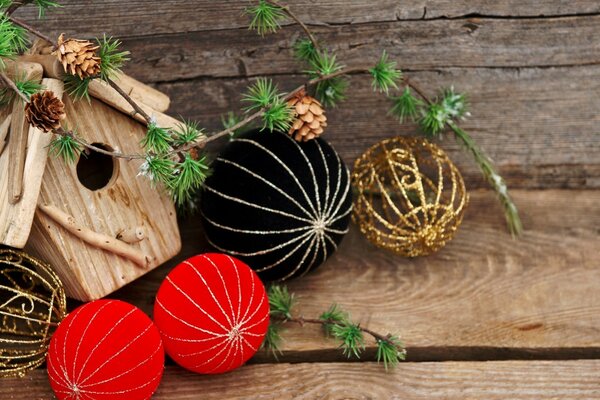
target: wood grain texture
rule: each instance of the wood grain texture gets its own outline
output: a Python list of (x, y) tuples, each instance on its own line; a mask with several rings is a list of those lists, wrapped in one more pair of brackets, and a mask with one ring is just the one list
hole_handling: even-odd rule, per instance
[[(212, 399), (276, 400), (293, 399), (365, 399), (430, 400), (434, 399), (457, 400), (498, 400), (502, 399), (523, 400), (567, 399), (578, 400), (600, 399), (600, 361), (595, 360), (545, 362), (541, 361), (418, 363), (403, 363), (396, 370), (386, 373), (382, 371), (383, 366), (372, 363), (325, 363), (258, 365), (246, 366), (227, 374), (202, 376), (191, 373), (175, 366), (167, 367), (161, 385), (153, 398), (157, 400)], [(5, 400), (27, 399), (46, 400), (53, 398), (45, 371), (37, 370), (23, 379), (11, 379), (2, 381), (0, 387), (0, 397)]]
[[(504, 230), (502, 215), (491, 192), (472, 191), (470, 204), (456, 238), (437, 254), (428, 257), (409, 260), (378, 249), (367, 243), (354, 227), (344, 240), (339, 250), (324, 266), (300, 280), (289, 282), (289, 288), (299, 296), (299, 310), (305, 317), (316, 317), (332, 303), (338, 303), (350, 311), (354, 319), (375, 330), (398, 333), (406, 340), (410, 360), (480, 359), (542, 357), (545, 352), (556, 358), (600, 357), (600, 295), (595, 288), (600, 278), (598, 247), (600, 240), (600, 191), (516, 191), (515, 200), (521, 210), (526, 236), (515, 242)], [(163, 278), (177, 261), (209, 250), (198, 222), (188, 218), (182, 225), (184, 248), (175, 261), (158, 269), (116, 293), (117, 297), (134, 303), (150, 314), (156, 292)], [(323, 337), (318, 328), (291, 326), (285, 333), (283, 360), (343, 360), (335, 343)], [(271, 357), (263, 353), (256, 361), (271, 362)], [(368, 357), (374, 357), (372, 345)]]
[[(600, 45), (588, 39), (596, 33), (600, 15), (552, 19), (505, 19), (471, 18), (467, 20), (449, 20), (397, 22), (351, 25), (339, 25), (315, 28), (316, 35), (328, 48), (335, 50), (340, 62), (348, 66), (370, 66), (375, 64), (384, 49), (406, 71), (454, 68), (549, 67), (600, 64)], [(128, 73), (146, 82), (158, 82), (205, 77), (240, 77), (263, 75), (301, 73), (307, 68), (293, 58), (293, 46), (300, 33), (295, 27), (288, 27), (276, 34), (261, 37), (254, 32), (233, 29), (205, 32), (196, 32), (155, 36), (150, 41), (144, 36), (125, 39), (124, 44), (135, 56), (128, 68)]]
[[(20, 202), (23, 195), (25, 161), (27, 157), (27, 148), (30, 130), (30, 126), (26, 119), (25, 106), (19, 97), (15, 96), (17, 100), (12, 102), (12, 115), (10, 129), (8, 147), (9, 158), (8, 163), (8, 203), (13, 206)], [(39, 64), (31, 63), (15, 63), (11, 79), (15, 80), (17, 76), (22, 75), (27, 80), (31, 80), (38, 83), (42, 81), (42, 69)]]
[[(0, 153), (0, 243), (9, 246), (23, 249), (29, 236), (34, 217), (38, 197), (46, 162), (51, 135), (30, 126), (26, 120), (23, 101), (19, 98), (4, 110), (0, 119), (5, 123), (4, 117), (8, 110), (12, 110), (7, 151)], [(22, 63), (26, 68), (24, 74), (34, 81), (45, 84), (47, 88), (55, 92), (58, 97), (62, 97), (63, 87), (62, 82), (54, 80), (42, 80), (42, 71), (40, 65), (31, 63)], [(15, 193), (19, 194), (18, 201), (10, 201)], [(18, 157), (16, 157), (17, 146), (22, 148), (18, 150)]]
[[(438, 71), (412, 73), (411, 78), (431, 93), (435, 93), (438, 87), (454, 85), (457, 90), (468, 92), (472, 116), (461, 124), (492, 158), (511, 188), (600, 188), (600, 141), (598, 137), (600, 118), (600, 98), (596, 95), (600, 89), (600, 68), (587, 66), (568, 69), (577, 79), (565, 76), (565, 68), (510, 69), (449, 69)], [(329, 125), (324, 135), (349, 165), (368, 148), (379, 141), (397, 135), (416, 134), (417, 129), (414, 124), (399, 124), (395, 118), (387, 114), (391, 103), (383, 96), (373, 93), (368, 76), (353, 76), (349, 98), (337, 108), (327, 110)], [(245, 79), (218, 80), (200, 79), (183, 82), (161, 84), (157, 87), (172, 97), (172, 108), (185, 117), (195, 119), (211, 130), (220, 129), (220, 116), (229, 110), (241, 108), (240, 95), (250, 81)], [(463, 173), (469, 188), (487, 187), (471, 157), (463, 151), (463, 147), (449, 134), (440, 144)], [(284, 90), (290, 90), (304, 79), (300, 76), (277, 76), (276, 80)]]
[[(77, 175), (76, 164), (66, 164), (62, 159), (52, 158), (48, 162), (40, 194), (39, 203), (51, 205), (74, 217), (78, 223), (96, 232), (115, 238), (122, 230), (135, 227), (143, 227), (147, 233), (145, 240), (130, 245), (150, 257), (149, 268), (155, 268), (178, 253), (181, 245), (174, 208), (168, 195), (151, 187), (148, 181), (137, 176), (141, 160), (126, 161), (121, 159), (114, 160), (114, 173), (106, 187), (93, 191), (83, 186)], [(70, 233), (38, 209), (27, 248), (52, 264), (65, 286), (67, 295), (73, 298), (87, 301), (103, 297), (149, 271), (118, 255), (87, 244)], [(73, 103), (70, 98), (64, 97), (68, 126), (77, 128), (78, 134), (88, 142), (108, 145), (115, 150), (127, 153), (139, 152), (139, 142), (145, 132), (144, 126), (95, 99)]]
[[(293, 7), (305, 19), (327, 22), (315, 26), (318, 36), (337, 52), (342, 63), (349, 66), (370, 64), (386, 49), (411, 78), (423, 85), (434, 96), (438, 88), (453, 85), (459, 90), (468, 93), (473, 116), (464, 125), (495, 161), (512, 188), (600, 188), (600, 143), (597, 139), (600, 102), (597, 95), (600, 70), (600, 47), (594, 39), (600, 19), (598, 2), (549, 0), (518, 2), (424, 0), (399, 3), (383, 0), (377, 2), (357, 1), (295, 2)], [(71, 28), (81, 33), (107, 30), (125, 37), (124, 46), (133, 52), (126, 72), (145, 82), (154, 82), (157, 88), (168, 93), (173, 100), (170, 113), (194, 119), (213, 131), (220, 128), (221, 115), (230, 110), (239, 110), (239, 97), (249, 82), (248, 77), (271, 75), (287, 91), (304, 79), (299, 75), (305, 68), (292, 58), (292, 44), (300, 33), (297, 27), (287, 27), (279, 34), (262, 37), (243, 29), (248, 19), (241, 13), (248, 2), (236, 1), (221, 3), (217, 12), (212, 2), (154, 2), (144, 8), (136, 2), (125, 8), (118, 2), (108, 0), (101, 2), (66, 3), (66, 8), (49, 14), (44, 22), (34, 22), (45, 30), (61, 27), (68, 18)], [(387, 114), (389, 104), (384, 97), (371, 93), (368, 78), (355, 78), (348, 100), (330, 113), (331, 121), (326, 136), (349, 163), (376, 141), (394, 135), (414, 132), (414, 126), (400, 126)], [(443, 143), (472, 188), (486, 186), (471, 159), (451, 138)], [(93, 23), (78, 25), (86, 12), (94, 16)], [(31, 19), (31, 9), (24, 14)]]
[[(120, 0), (93, 1), (62, 0), (64, 8), (52, 12), (40, 26), (57, 35), (67, 27), (72, 32), (76, 32), (81, 36), (95, 37), (105, 32), (119, 36), (140, 36), (237, 28), (245, 28), (248, 23), (243, 11), (250, 3), (245, 0), (220, 1), (217, 8), (212, 0), (196, 0), (192, 2), (183, 0), (172, 0), (167, 2), (156, 0), (130, 0), (125, 8)], [(394, 0), (335, 0), (325, 1), (302, 0), (293, 2), (294, 8), (300, 17), (316, 25), (329, 24), (333, 25), (415, 20), (454, 18), (476, 15), (495, 17), (550, 17), (600, 13), (600, 5), (594, 0), (509, 0), (501, 1), (479, 0), (415, 0), (398, 2)], [(25, 8), (18, 11), (17, 15), (33, 20), (37, 17), (37, 9)], [(93, 24), (83, 16), (94, 16)]]

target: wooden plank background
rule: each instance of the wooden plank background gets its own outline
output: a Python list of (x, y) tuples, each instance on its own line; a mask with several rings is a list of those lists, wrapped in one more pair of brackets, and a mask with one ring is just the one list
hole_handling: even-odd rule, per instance
[[(259, 353), (250, 366), (220, 377), (198, 377), (169, 365), (157, 399), (216, 398), (261, 398), (544, 399), (600, 399), (600, 301), (600, 40), (600, 2), (593, 0), (375, 0), (300, 0), (291, 5), (348, 66), (374, 63), (383, 47), (413, 79), (433, 93), (442, 84), (468, 93), (473, 116), (463, 125), (496, 161), (520, 208), (526, 232), (522, 239), (514, 242), (505, 231), (501, 211), (472, 162), (450, 136), (441, 142), (464, 174), (473, 198), (456, 239), (436, 255), (410, 261), (373, 248), (353, 229), (334, 258), (316, 272), (289, 285), (299, 297), (304, 315), (315, 316), (333, 301), (343, 305), (368, 328), (400, 333), (408, 345), (409, 361), (389, 375), (373, 363), (345, 363), (334, 343), (322, 337), (318, 329), (293, 327), (286, 331), (285, 353), (279, 365), (266, 353)], [(81, 37), (108, 34), (121, 37), (133, 56), (126, 72), (172, 96), (171, 114), (195, 119), (210, 129), (219, 129), (221, 114), (239, 107), (240, 93), (252, 78), (269, 74), (286, 90), (302, 82), (302, 69), (291, 57), (291, 42), (301, 34), (297, 27), (285, 27), (281, 33), (263, 39), (245, 29), (248, 20), (241, 14), (248, 1), (166, 1), (70, 0), (41, 22), (35, 21), (35, 9), (22, 9), (17, 14), (54, 36), (67, 29), (67, 34)], [(415, 134), (414, 125), (399, 125), (387, 113), (386, 99), (372, 93), (367, 76), (355, 75), (347, 101), (328, 113), (331, 123), (326, 137), (349, 163), (376, 141), (398, 134)], [(150, 312), (159, 283), (177, 261), (208, 249), (197, 219), (181, 221), (184, 248), (178, 258), (110, 296), (127, 300)], [(27, 379), (0, 381), (0, 399), (51, 399), (44, 372), (38, 371)], [(366, 359), (374, 359), (373, 347), (367, 348)]]

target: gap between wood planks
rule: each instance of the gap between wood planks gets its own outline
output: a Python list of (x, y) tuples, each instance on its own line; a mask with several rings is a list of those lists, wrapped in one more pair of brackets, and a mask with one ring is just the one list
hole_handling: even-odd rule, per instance
[[(404, 363), (450, 362), (514, 361), (527, 360), (573, 360), (600, 359), (600, 347), (570, 347), (536, 348), (498, 347), (486, 346), (439, 346), (435, 347), (407, 347), (408, 356)], [(265, 351), (261, 351), (249, 361), (249, 364), (271, 364), (288, 363), (293, 364), (314, 362), (323, 363), (367, 363), (376, 361), (376, 349), (372, 347), (366, 349), (360, 359), (349, 359), (341, 354), (341, 350), (333, 348), (325, 350), (303, 351), (288, 351), (278, 356), (278, 360), (274, 359), (272, 355)]]

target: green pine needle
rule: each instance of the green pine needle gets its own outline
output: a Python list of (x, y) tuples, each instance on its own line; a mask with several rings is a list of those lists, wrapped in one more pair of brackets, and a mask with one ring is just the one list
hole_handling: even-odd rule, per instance
[[(315, 93), (317, 98), (327, 107), (333, 107), (339, 102), (345, 99), (345, 92), (348, 86), (348, 81), (339, 75), (338, 77), (319, 82), (315, 87)], [(308, 72), (309, 76), (313, 79), (332, 74), (341, 70), (343, 66), (337, 62), (335, 54), (326, 52), (322, 52), (317, 54), (316, 58), (311, 63), (311, 68)]]
[(101, 60), (100, 63), (100, 76), (102, 80), (114, 79), (120, 73), (123, 66), (129, 59), (128, 56), (131, 52), (127, 51), (120, 51), (121, 41), (104, 35), (102, 39), (97, 39), (99, 47), (98, 54)]
[(247, 93), (242, 96), (242, 101), (250, 103), (250, 105), (244, 109), (247, 111), (251, 111), (269, 107), (273, 103), (279, 98), (278, 89), (271, 79), (265, 78), (259, 78), (254, 84), (249, 87)]
[(7, 9), (12, 4), (12, 0), (0, 0), (0, 11), (3, 11)]
[(448, 123), (454, 133), (457, 139), (461, 141), (468, 151), (472, 154), (480, 169), (485, 179), (496, 192), (499, 199), (503, 207), (506, 220), (509, 231), (514, 237), (518, 236), (522, 234), (523, 228), (517, 208), (509, 194), (507, 186), (503, 178), (497, 172), (490, 158), (482, 151), (469, 134), (459, 127), (453, 120)]
[(152, 152), (156, 154), (163, 154), (168, 152), (171, 148), (172, 139), (168, 130), (163, 128), (158, 127), (154, 122), (148, 125), (147, 133), (141, 142), (142, 147), (148, 152)]
[(295, 304), (295, 298), (294, 294), (289, 292), (287, 286), (273, 284), (269, 287), (267, 292), (269, 300), (270, 312), (271, 317), (283, 319), (288, 319), (292, 318), (292, 310)]
[(172, 160), (165, 156), (160, 156), (148, 155), (146, 158), (144, 163), (140, 166), (139, 175), (148, 177), (153, 184), (162, 184), (166, 186), (170, 183), (172, 177), (175, 164)]
[(334, 53), (324, 51), (316, 54), (316, 57), (312, 60), (311, 65), (311, 69), (307, 72), (314, 78), (325, 75), (329, 75), (339, 71), (343, 69), (343, 65), (339, 64)]
[(402, 74), (400, 70), (396, 69), (396, 62), (390, 61), (388, 59), (388, 54), (384, 51), (380, 59), (376, 65), (369, 70), (373, 78), (372, 86), (374, 90), (388, 94), (390, 87), (398, 88), (397, 83), (402, 79)]
[(467, 114), (467, 104), (465, 95), (454, 92), (454, 88), (450, 88), (443, 91), (441, 98), (428, 106), (424, 109), (420, 123), (422, 130), (429, 136), (438, 136), (452, 120), (459, 119)]
[(326, 107), (335, 107), (340, 102), (346, 99), (345, 93), (350, 83), (344, 78), (340, 77), (336, 77), (331, 79), (319, 82), (315, 87), (315, 94), (318, 100)]
[(275, 33), (280, 27), (282, 22), (286, 17), (285, 13), (282, 7), (272, 4), (265, 0), (259, 0), (256, 6), (247, 8), (246, 12), (252, 19), (248, 29), (252, 30), (256, 30), (259, 35), (263, 36), (269, 33)]
[(49, 145), (49, 151), (51, 155), (62, 158), (64, 162), (68, 164), (72, 163), (77, 160), (82, 151), (82, 147), (76, 140), (74, 136), (68, 135), (56, 135)]
[(360, 329), (358, 325), (352, 324), (338, 325), (340, 324), (333, 324), (330, 331), (333, 337), (341, 341), (340, 347), (343, 349), (343, 354), (350, 359), (353, 356), (360, 359), (360, 353), (364, 350), (365, 346), (364, 334)]
[(406, 351), (402, 342), (397, 336), (389, 335), (387, 337), (387, 341), (381, 340), (377, 340), (377, 348), (376, 357), (378, 362), (383, 362), (386, 370), (389, 368), (393, 368), (397, 366), (399, 362), (405, 360), (406, 356)]
[(416, 121), (418, 116), (419, 110), (423, 105), (422, 101), (413, 96), (409, 87), (406, 87), (401, 95), (392, 99), (394, 104), (390, 112), (397, 117), (401, 123), (402, 123), (409, 119)]
[(455, 93), (453, 86), (443, 91), (442, 99), (440, 103), (445, 110), (448, 116), (454, 119), (458, 119), (464, 116), (467, 111), (467, 103), (465, 94)]
[(271, 79), (264, 78), (260, 78), (251, 86), (250, 86), (247, 93), (243, 95), (242, 101), (250, 103), (245, 109), (247, 112), (265, 109), (262, 115), (263, 123), (262, 129), (271, 131), (276, 130), (283, 131), (287, 131), (291, 126), (294, 115), (293, 111), (283, 99), (283, 94), (278, 92), (277, 87)]
[(85, 99), (90, 103), (89, 86), (92, 78), (88, 77), (83, 79), (76, 75), (65, 74), (63, 79), (65, 87), (65, 89), (70, 96), (76, 101), (83, 99)]
[(189, 153), (186, 153), (183, 161), (179, 163), (175, 166), (174, 175), (169, 185), (173, 199), (180, 206), (190, 199), (193, 195), (202, 185), (208, 175), (209, 168), (204, 157), (195, 160)]
[(317, 59), (318, 55), (318, 51), (315, 47), (312, 41), (308, 39), (299, 39), (294, 45), (294, 53), (295, 57), (301, 61), (312, 63)]
[(0, 69), (3, 69), (7, 66), (3, 59), (6, 58), (11, 59), (18, 55), (21, 52), (27, 49), (29, 44), (28, 38), (26, 30), (12, 23), (7, 15), (0, 15)]
[[(24, 77), (22, 79), (14, 81), (15, 85), (23, 95), (29, 99), (32, 95), (38, 92), (44, 88), (40, 83), (32, 80), (25, 80)], [(3, 87), (0, 91), (0, 105), (6, 105), (11, 103), (18, 96), (15, 92), (9, 88)], [(18, 98), (21, 99), (20, 95)]]
[[(221, 116), (221, 121), (224, 128), (225, 129), (230, 129), (237, 125), (237, 124), (241, 122), (241, 118), (237, 116), (234, 112), (230, 111), (226, 114)], [(230, 138), (234, 138), (236, 136), (240, 133), (241, 129), (236, 129), (230, 133)]]
[(337, 324), (341, 325), (345, 325), (349, 324), (349, 314), (345, 311), (340, 308), (337, 304), (332, 304), (328, 310), (320, 315), (319, 319), (325, 322), (323, 325), (323, 329), (327, 335), (333, 335), (332, 328)]
[(267, 332), (261, 347), (270, 351), (275, 359), (277, 360), (279, 355), (283, 354), (281, 350), (281, 344), (283, 340), (281, 334), (282, 324), (278, 322), (271, 321), (268, 328)]
[(431, 137), (438, 136), (442, 132), (449, 120), (449, 116), (448, 112), (443, 105), (436, 103), (431, 103), (426, 109), (422, 117), (419, 122), (421, 127), (425, 134)]
[(173, 133), (173, 145), (177, 147), (183, 146), (194, 143), (203, 135), (203, 129), (199, 128), (198, 123), (193, 121), (187, 121), (179, 124), (174, 128)]
[(51, 8), (55, 8), (62, 7), (59, 3), (49, 0), (34, 0), (35, 5), (39, 8), (38, 17), (40, 18), (44, 17), (46, 11)]
[(264, 112), (262, 116), (263, 122), (262, 130), (286, 132), (289, 130), (292, 125), (294, 114), (294, 110), (282, 99), (279, 96)]

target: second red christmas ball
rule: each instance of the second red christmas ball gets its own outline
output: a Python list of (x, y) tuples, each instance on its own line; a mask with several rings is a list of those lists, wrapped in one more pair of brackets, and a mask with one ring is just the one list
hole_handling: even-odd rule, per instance
[(167, 354), (182, 367), (198, 373), (215, 374), (229, 371), (242, 365), (255, 354), (263, 341), (269, 325), (269, 303), (264, 286), (255, 272), (242, 262), (230, 256), (212, 253), (195, 256), (183, 262), (171, 271), (159, 289), (154, 309), (154, 319), (162, 336)]

